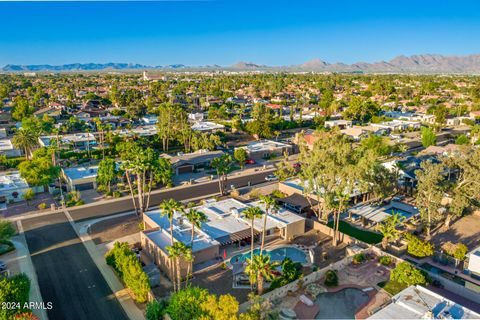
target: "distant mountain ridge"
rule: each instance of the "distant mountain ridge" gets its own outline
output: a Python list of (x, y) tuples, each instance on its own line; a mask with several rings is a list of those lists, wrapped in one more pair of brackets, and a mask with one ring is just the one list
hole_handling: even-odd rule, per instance
[(243, 71), (280, 71), (303, 72), (352, 72), (375, 73), (453, 73), (476, 74), (480, 74), (480, 54), (460, 56), (449, 56), (434, 54), (423, 54), (408, 56), (400, 55), (389, 61), (382, 61), (370, 63), (364, 62), (359, 62), (351, 64), (339, 63), (331, 63), (318, 59), (314, 59), (298, 65), (282, 66), (270, 66), (258, 64), (251, 62), (239, 62), (229, 66), (209, 65), (211, 66), (189, 66), (182, 64), (175, 64), (163, 66), (151, 66), (139, 64), (125, 63), (78, 63), (59, 65), (7, 65), (0, 70), (6, 72), (26, 72), (49, 71), (57, 72), (76, 71), (97, 71), (120, 70), (152, 69), (167, 70), (220, 70)]

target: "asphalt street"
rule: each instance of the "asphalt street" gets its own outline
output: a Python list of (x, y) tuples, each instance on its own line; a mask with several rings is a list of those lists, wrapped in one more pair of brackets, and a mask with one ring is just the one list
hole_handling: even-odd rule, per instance
[(35, 269), (43, 301), (53, 303), (53, 308), (46, 311), (50, 320), (89, 320), (93, 319), (110, 320), (117, 320), (128, 319), (122, 308), (71, 225), (64, 214), (55, 214), (43, 217), (28, 219), (22, 221), (28, 246)]
[[(69, 213), (75, 221), (80, 221), (114, 214), (134, 210), (133, 204), (130, 196), (112, 201), (103, 201), (90, 206), (86, 206), (75, 208), (69, 208)], [(150, 208), (160, 204), (163, 200), (171, 198), (180, 201), (215, 194), (219, 192), (219, 188), (218, 181), (211, 182), (168, 190), (163, 190), (159, 192), (152, 192), (150, 203)], [(272, 173), (272, 170), (258, 172), (254, 174), (236, 177), (228, 177), (227, 186), (233, 185), (237, 188), (244, 187), (250, 183), (252, 185), (264, 183), (266, 176)]]

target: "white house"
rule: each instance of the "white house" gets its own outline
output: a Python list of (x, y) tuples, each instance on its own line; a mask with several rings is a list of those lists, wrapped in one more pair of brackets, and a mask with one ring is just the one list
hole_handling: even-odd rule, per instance
[[(8, 202), (17, 202), (23, 200), (23, 193), (30, 188), (27, 182), (20, 175), (19, 171), (13, 171), (11, 172), (6, 172), (0, 173), (0, 208), (5, 209)], [(37, 189), (31, 188), (35, 191)]]
[(17, 157), (21, 156), (22, 152), (21, 150), (15, 148), (12, 143), (10, 139), (1, 139), (0, 142), (0, 154), (4, 155), (8, 158), (13, 157)]
[(62, 174), (67, 183), (68, 190), (70, 191), (75, 190), (79, 191), (93, 189), (97, 188), (96, 179), (98, 170), (98, 166), (86, 166), (83, 167), (62, 168)]

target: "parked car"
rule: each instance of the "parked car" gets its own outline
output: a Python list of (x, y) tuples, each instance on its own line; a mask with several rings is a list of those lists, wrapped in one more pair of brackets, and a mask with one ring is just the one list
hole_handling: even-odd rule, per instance
[(255, 164), (255, 161), (252, 159), (247, 159), (245, 162), (245, 164)]
[(266, 181), (277, 181), (278, 179), (278, 177), (273, 174), (269, 174), (271, 175), (267, 175), (265, 178)]

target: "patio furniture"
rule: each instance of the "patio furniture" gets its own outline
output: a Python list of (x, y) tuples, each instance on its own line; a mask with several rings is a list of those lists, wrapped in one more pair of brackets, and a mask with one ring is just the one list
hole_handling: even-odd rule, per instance
[(313, 301), (308, 298), (307, 296), (303, 295), (302, 294), (299, 298), (300, 301), (306, 305), (310, 307), (314, 305)]

